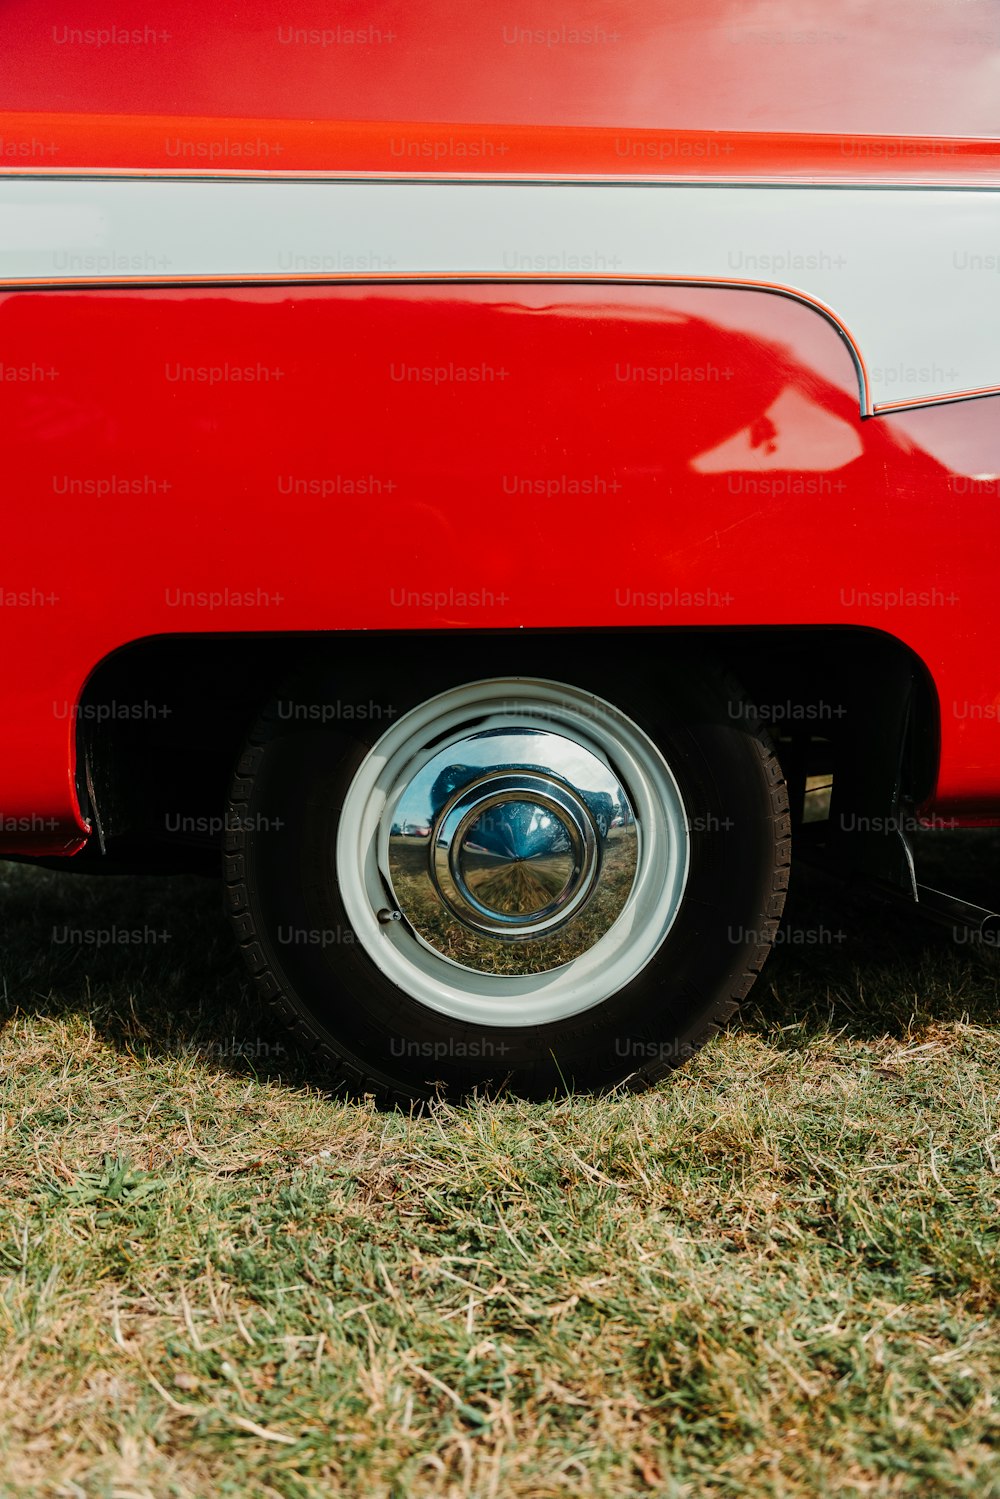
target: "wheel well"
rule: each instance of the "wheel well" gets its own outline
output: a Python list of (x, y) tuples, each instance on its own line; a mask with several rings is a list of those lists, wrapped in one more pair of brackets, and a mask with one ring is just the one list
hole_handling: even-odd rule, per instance
[(840, 806), (891, 816), (901, 806), (917, 806), (933, 792), (939, 754), (937, 698), (929, 673), (913, 652), (890, 636), (870, 629), (681, 629), (549, 632), (409, 632), (318, 635), (165, 636), (138, 641), (105, 657), (87, 680), (78, 707), (77, 782), (82, 808), (101, 832), (73, 864), (142, 868), (212, 867), (218, 864), (222, 817), (230, 776), (245, 736), (264, 704), (307, 663), (321, 661), (344, 672), (345, 698), (339, 709), (392, 720), (395, 705), (365, 699), (365, 682), (387, 680), (386, 660), (403, 683), (425, 653), (446, 647), (457, 669), (472, 677), (489, 673), (502, 655), (503, 669), (530, 673), (533, 652), (571, 643), (575, 652), (622, 651), (654, 662), (663, 651), (711, 652), (742, 684), (759, 717), (770, 728), (792, 789), (795, 822), (808, 818), (809, 784), (828, 774), (839, 786)]

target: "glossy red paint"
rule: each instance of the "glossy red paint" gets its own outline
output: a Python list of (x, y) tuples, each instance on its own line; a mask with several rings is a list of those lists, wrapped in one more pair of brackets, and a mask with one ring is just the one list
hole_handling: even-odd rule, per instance
[(995, 106), (1000, 27), (983, 6), (926, 5), (905, 20), (876, 0), (833, 6), (790, 0), (677, 0), (606, 5), (550, 0), (542, 22), (534, 6), (490, 0), (465, 8), (446, 0), (338, 4), (297, 3), (293, 19), (282, 0), (255, 0), (234, 10), (177, 0), (161, 22), (142, 5), (97, 0), (82, 19), (76, 6), (13, 0), (4, 8), (5, 78), (0, 104), (0, 169), (10, 172), (138, 171), (146, 172), (547, 175), (983, 183), (1000, 181), (1000, 127)]
[[(82, 14), (78, 4), (7, 0), (3, 10), (5, 72), (2, 102), (8, 111), (111, 116), (206, 116), (221, 120), (357, 121), (519, 126), (807, 135), (995, 139), (1000, 133), (996, 107), (997, 18), (992, 5), (931, 3), (902, 12), (877, 0), (835, 4), (806, 0), (622, 0), (614, 6), (594, 0), (548, 0), (543, 13), (528, 0), (482, 0), (474, 6), (441, 0), (340, 0), (335, 8), (316, 0), (246, 0), (237, 7), (176, 0), (162, 15), (135, 0), (91, 0)], [(127, 121), (117, 149), (129, 151)]]
[(832, 324), (803, 304), (773, 293), (669, 286), (420, 284), (11, 292), (0, 298), (4, 366), (34, 375), (0, 381), (10, 539), (1, 582), (5, 734), (0, 742), (4, 850), (72, 850), (83, 832), (72, 784), (73, 707), (88, 674), (106, 654), (139, 637), (168, 632), (849, 624), (890, 632), (923, 659), (941, 695), (941, 775), (931, 812), (968, 817), (1000, 807), (1000, 758), (996, 751), (1000, 675), (988, 643), (995, 627), (993, 584), (1000, 450), (997, 397), (863, 421), (853, 360)]
[[(773, 292), (606, 284), (396, 285), (382, 284), (34, 290), (0, 293), (0, 406), (7, 522), (0, 578), (0, 852), (74, 852), (88, 833), (76, 802), (73, 715), (84, 680), (106, 653), (147, 634), (183, 632), (637, 625), (856, 625), (890, 632), (924, 660), (940, 695), (940, 777), (931, 811), (971, 820), (1000, 816), (1000, 682), (995, 661), (994, 557), (1000, 482), (1000, 396), (862, 420), (848, 347), (820, 312)], [(528, 3), (378, 0), (328, 5), (252, 0), (236, 9), (176, 0), (162, 22), (132, 0), (77, 6), (9, 0), (3, 14), (5, 76), (0, 94), (0, 173), (571, 176), (977, 185), (1000, 184), (996, 75), (1000, 27), (985, 6), (930, 5), (900, 16), (876, 0), (833, 6), (798, 0), (627, 0), (618, 6), (550, 0), (542, 26)], [(170, 377), (170, 367), (227, 371), (226, 379)], [(394, 379), (392, 366), (452, 373)], [(614, 576), (598, 563), (614, 547)]]
[(11, 175), (106, 174), (237, 177), (271, 175), (286, 177), (410, 176), (515, 178), (540, 177), (891, 183), (960, 186), (1000, 185), (1000, 141), (972, 138), (674, 129), (408, 121), (317, 120), (39, 113), (0, 114), (0, 170)]

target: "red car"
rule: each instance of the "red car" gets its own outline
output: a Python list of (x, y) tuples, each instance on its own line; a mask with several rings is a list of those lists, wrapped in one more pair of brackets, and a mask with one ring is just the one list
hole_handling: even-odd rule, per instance
[(250, 972), (335, 1084), (400, 1100), (507, 1084), (532, 1097), (566, 1086), (648, 1085), (711, 1036), (749, 989), (779, 928), (793, 843), (830, 867), (915, 897), (910, 831), (1000, 822), (1000, 715), (995, 554), (1000, 506), (1000, 134), (995, 97), (999, 38), (979, 7), (928, 6), (905, 21), (873, 2), (827, 6), (814, 24), (789, 0), (545, 7), (389, 2), (288, 8), (269, 0), (232, 10), (177, 1), (161, 24), (98, 0), (82, 23), (69, 6), (14, 0), (5, 7), (0, 159), (0, 389), (5, 535), (0, 583), (0, 853), (80, 868), (217, 868)]

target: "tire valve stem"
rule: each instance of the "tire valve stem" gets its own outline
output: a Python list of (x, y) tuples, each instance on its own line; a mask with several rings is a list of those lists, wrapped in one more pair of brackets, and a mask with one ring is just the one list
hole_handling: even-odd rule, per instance
[(386, 925), (401, 920), (401, 912), (397, 909), (382, 908), (376, 914), (377, 919), (380, 924)]

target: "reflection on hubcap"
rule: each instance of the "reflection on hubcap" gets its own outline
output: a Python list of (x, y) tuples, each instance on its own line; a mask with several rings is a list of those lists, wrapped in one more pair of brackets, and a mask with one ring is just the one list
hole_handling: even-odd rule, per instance
[[(554, 810), (536, 801), (497, 802), (473, 821), (459, 845), (456, 874), (462, 886), (489, 911), (513, 920), (537, 917), (547, 908), (561, 903), (579, 869), (571, 844), (570, 830)], [(501, 847), (489, 848), (496, 838)]]
[(431, 877), (439, 896), (457, 918), (473, 930), (511, 939), (534, 937), (562, 926), (591, 895), (600, 867), (599, 840), (591, 813), (581, 795), (550, 772), (496, 770), (490, 771), (453, 793), (437, 816), (432, 834)]
[(631, 892), (638, 863), (638, 832), (631, 802), (611, 766), (583, 743), (540, 727), (490, 727), (462, 734), (432, 754), (421, 767), (409, 767), (406, 784), (397, 790), (388, 843), (387, 871), (401, 912), (425, 943), (454, 963), (487, 972), (538, 973), (563, 965), (596, 944), (618, 918)]

